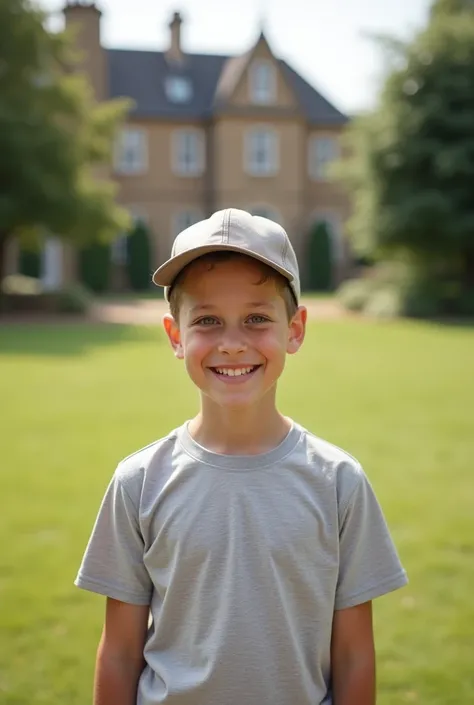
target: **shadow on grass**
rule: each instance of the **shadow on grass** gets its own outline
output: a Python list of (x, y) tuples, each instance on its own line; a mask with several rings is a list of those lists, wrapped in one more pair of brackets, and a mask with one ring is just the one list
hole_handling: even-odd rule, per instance
[(127, 344), (148, 341), (161, 346), (165, 342), (164, 335), (158, 326), (154, 327), (114, 324), (86, 324), (66, 323), (61, 325), (35, 324), (20, 326), (0, 326), (0, 355), (39, 355), (64, 357), (85, 354), (96, 348), (120, 344)]

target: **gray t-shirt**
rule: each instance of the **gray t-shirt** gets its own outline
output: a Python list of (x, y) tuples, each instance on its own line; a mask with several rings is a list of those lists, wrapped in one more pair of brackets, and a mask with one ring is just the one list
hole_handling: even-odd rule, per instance
[(332, 701), (330, 689), (330, 644), (333, 611), (361, 604), (405, 585), (407, 581), (376, 498), (361, 467), (352, 457), (294, 423), (283, 443), (269, 452), (254, 456), (232, 456), (215, 454), (198, 445), (189, 435), (187, 424), (120, 462), (107, 491), (75, 583), (79, 587), (129, 603), (150, 605), (152, 619), (144, 651), (146, 666), (140, 678), (137, 705), (329, 705)]

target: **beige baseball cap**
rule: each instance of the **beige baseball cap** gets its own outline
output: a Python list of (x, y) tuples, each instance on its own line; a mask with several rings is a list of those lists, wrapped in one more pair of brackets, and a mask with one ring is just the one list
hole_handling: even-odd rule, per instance
[(165, 287), (165, 297), (168, 298), (170, 288), (181, 270), (196, 259), (208, 253), (224, 251), (238, 252), (261, 261), (286, 277), (298, 304), (300, 297), (300, 282), (298, 265), (295, 253), (286, 232), (280, 225), (269, 219), (252, 215), (245, 211), (233, 208), (229, 208), (215, 213), (207, 219), (200, 221), (179, 233), (174, 242), (170, 258), (154, 272), (152, 280), (158, 286)]

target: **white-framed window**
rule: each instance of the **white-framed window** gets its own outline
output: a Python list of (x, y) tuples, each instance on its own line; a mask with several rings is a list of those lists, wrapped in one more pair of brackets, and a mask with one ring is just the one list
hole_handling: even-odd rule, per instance
[(263, 217), (271, 220), (281, 225), (282, 221), (280, 214), (276, 209), (271, 206), (263, 205), (259, 205), (255, 206), (251, 206), (248, 210), (252, 215)]
[(261, 126), (250, 129), (245, 136), (245, 145), (244, 154), (246, 171), (253, 176), (270, 176), (274, 175), (278, 172), (279, 164), (279, 144), (278, 133), (272, 128)]
[(148, 165), (148, 151), (147, 134), (144, 128), (124, 128), (117, 136), (115, 146), (115, 171), (120, 174), (127, 175), (133, 175), (142, 174), (146, 172)]
[(175, 173), (181, 176), (198, 176), (203, 173), (205, 165), (205, 140), (203, 131), (198, 129), (179, 129), (174, 132), (173, 137), (173, 143), (172, 166)]
[(198, 208), (185, 208), (174, 213), (172, 221), (172, 234), (175, 238), (179, 233), (203, 219), (203, 214)]
[(253, 104), (270, 104), (275, 102), (276, 98), (276, 73), (274, 64), (270, 60), (262, 59), (257, 59), (252, 62), (249, 71), (249, 83), (250, 99)]
[(330, 178), (328, 173), (330, 165), (339, 157), (339, 143), (336, 137), (332, 136), (312, 136), (310, 139), (308, 153), (308, 168), (309, 176), (313, 179), (322, 180), (326, 180)]
[(181, 104), (189, 102), (193, 95), (193, 89), (191, 81), (186, 76), (168, 76), (165, 80), (165, 91), (168, 98), (171, 102)]

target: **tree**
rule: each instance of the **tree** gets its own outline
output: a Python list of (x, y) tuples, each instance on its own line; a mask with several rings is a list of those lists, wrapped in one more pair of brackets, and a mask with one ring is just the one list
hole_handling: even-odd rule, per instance
[(151, 281), (150, 254), (150, 241), (148, 229), (142, 221), (137, 221), (134, 228), (127, 237), (127, 265), (129, 281), (132, 289), (137, 291), (149, 289)]
[(114, 131), (128, 108), (128, 102), (112, 101), (101, 104), (94, 103), (92, 92), (85, 79), (74, 71), (76, 61), (70, 36), (65, 33), (49, 33), (45, 27), (45, 16), (28, 0), (2, 0), (0, 6), (0, 281), (4, 274), (5, 249), (9, 238), (17, 236), (31, 247), (46, 230), (78, 244), (90, 241), (111, 239), (117, 231), (128, 227), (128, 215), (115, 204), (113, 184), (96, 176), (96, 167), (109, 159)]
[(385, 258), (403, 256), (432, 277), (442, 276), (458, 282), (465, 290), (474, 288), (474, 200), (472, 196), (474, 179), (474, 5), (472, 0), (438, 0), (433, 6), (427, 27), (408, 44), (400, 44), (401, 60), (386, 80), (377, 110), (355, 121), (347, 136), (347, 147), (350, 155), (342, 165), (341, 174), (349, 184), (353, 199), (353, 216), (348, 226), (358, 253)]

